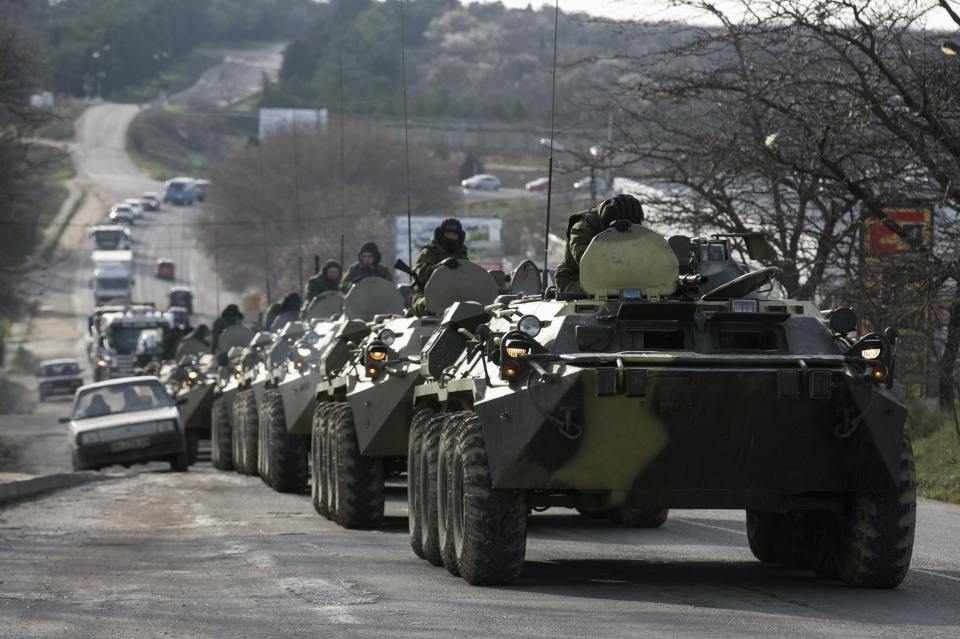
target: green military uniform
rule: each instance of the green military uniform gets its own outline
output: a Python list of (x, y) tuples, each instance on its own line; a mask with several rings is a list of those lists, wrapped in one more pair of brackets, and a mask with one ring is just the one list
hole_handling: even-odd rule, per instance
[(241, 323), (244, 317), (240, 311), (236, 304), (230, 304), (224, 310), (221, 315), (214, 321), (212, 329), (212, 349), (214, 353), (218, 352), (219, 339), (224, 330), (231, 326)]
[[(464, 242), (465, 234), (459, 221), (453, 218), (447, 218), (435, 229), (433, 238), (420, 250), (413, 271), (421, 285), (414, 284), (412, 288), (414, 294), (412, 307), (417, 315), (428, 315), (423, 288), (429, 280), (437, 266), (447, 258), (468, 259), (468, 252)], [(457, 232), (459, 239), (455, 241), (445, 237), (443, 232)]]
[(304, 287), (304, 305), (308, 306), (313, 299), (323, 293), (329, 291), (335, 291), (339, 290), (340, 282), (340, 277), (332, 278), (328, 277), (328, 269), (335, 268), (340, 272), (340, 264), (334, 260), (328, 260), (317, 273), (310, 277)]
[[(372, 242), (368, 242), (363, 245), (358, 255), (358, 261), (351, 266), (343, 277), (341, 282), (340, 287), (343, 292), (347, 292), (354, 282), (370, 277), (378, 277), (393, 282), (393, 276), (390, 270), (381, 264), (381, 254), (376, 244)], [(373, 263), (369, 265), (364, 265), (361, 260), (362, 253), (371, 253), (374, 257)]]
[(183, 354), (183, 345), (187, 342), (192, 340), (201, 342), (209, 348), (209, 343), (207, 339), (209, 331), (208, 327), (204, 324), (200, 324), (197, 328), (184, 336), (177, 347), (176, 358), (179, 362)]
[(622, 194), (604, 201), (597, 207), (574, 214), (569, 218), (567, 232), (567, 241), (564, 260), (557, 268), (555, 274), (558, 291), (562, 293), (583, 293), (579, 278), (579, 265), (582, 257), (593, 238), (611, 225), (615, 221), (623, 219), (638, 224), (643, 222), (644, 216), (640, 202), (630, 195)]

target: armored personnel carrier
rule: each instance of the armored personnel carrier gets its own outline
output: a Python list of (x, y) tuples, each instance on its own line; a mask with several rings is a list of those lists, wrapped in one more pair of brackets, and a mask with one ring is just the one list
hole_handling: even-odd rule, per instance
[[(407, 314), (382, 317), (338, 376), (317, 387), (318, 407), (313, 425), (313, 465), (317, 470), (316, 483), (320, 499), (314, 500), (320, 513), (347, 528), (366, 528), (378, 525), (383, 517), (385, 477), (408, 471), (408, 495), (416, 495), (413, 482), (418, 467), (408, 466), (407, 458), (411, 456), (409, 434), (412, 422), (417, 429), (428, 422), (434, 411), (428, 406), (413, 407), (413, 388), (424, 378), (420, 352), (442, 325), (452, 332), (452, 342), (444, 341), (441, 349), (459, 354), (467, 342), (457, 331), (457, 327), (487, 320), (483, 305), (491, 303), (497, 295), (497, 284), (487, 271), (466, 260), (453, 260), (436, 269), (423, 290), (430, 315), (416, 318)], [(443, 315), (452, 304), (457, 309)], [(439, 354), (431, 363), (438, 365)]]
[(244, 349), (250, 342), (254, 334), (253, 329), (242, 324), (236, 324), (226, 328), (220, 336), (218, 343), (219, 351), (216, 355), (216, 366), (214, 370), (210, 416), (211, 462), (214, 467), (223, 470), (233, 470), (233, 402), (239, 387), (239, 378), (242, 371), (242, 360), (244, 356)]
[(749, 546), (759, 560), (811, 568), (821, 576), (838, 576), (852, 586), (890, 588), (902, 582), (911, 559), (915, 512), (914, 468), (899, 385), (895, 382), (896, 331), (891, 329), (850, 339), (858, 323), (850, 308), (823, 314), (809, 302), (778, 298), (770, 293), (775, 267), (743, 274), (730, 257), (730, 239), (664, 238), (641, 226), (622, 225), (597, 235), (582, 258), (580, 277), (585, 294), (526, 297), (489, 307), (493, 319), (477, 328), (474, 343), (440, 382), (424, 384), (415, 391), (416, 402), (430, 402), (445, 414), (439, 440), (437, 480), (429, 492), (437, 495), (437, 537), (444, 566), (472, 584), (504, 584), (522, 573), (528, 511), (553, 506), (638, 517), (655, 526), (669, 508), (746, 509)]

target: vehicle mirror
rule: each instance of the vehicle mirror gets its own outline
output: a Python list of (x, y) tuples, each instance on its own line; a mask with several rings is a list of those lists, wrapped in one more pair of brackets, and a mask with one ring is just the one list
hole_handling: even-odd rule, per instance
[(58, 423), (68, 423), (72, 420), (71, 419), (70, 417), (62, 416), (58, 418)]
[(181, 397), (176, 399), (176, 405), (181, 406), (181, 405), (185, 405), (189, 402), (189, 398), (185, 397)]
[(829, 326), (834, 332), (839, 334), (844, 335), (857, 329), (858, 319), (852, 308), (846, 307), (841, 307), (831, 311), (829, 317)]

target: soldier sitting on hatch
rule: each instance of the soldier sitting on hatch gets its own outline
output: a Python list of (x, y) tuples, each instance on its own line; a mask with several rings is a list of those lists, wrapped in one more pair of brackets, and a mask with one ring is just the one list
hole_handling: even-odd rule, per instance
[(468, 259), (468, 253), (465, 244), (465, 233), (459, 220), (455, 218), (446, 218), (434, 231), (433, 237), (421, 250), (413, 270), (421, 286), (413, 285), (413, 291), (414, 295), (412, 307), (417, 315), (429, 315), (425, 305), (424, 291), (422, 289), (426, 284), (435, 269), (443, 262), (448, 259)]
[(229, 304), (222, 312), (219, 318), (214, 321), (212, 329), (212, 349), (214, 353), (218, 352), (218, 346), (220, 335), (229, 327), (241, 323), (244, 317), (236, 304)]
[(604, 201), (597, 207), (571, 215), (568, 222), (566, 251), (564, 261), (556, 268), (556, 279), (558, 291), (562, 293), (583, 293), (579, 279), (579, 267), (581, 258), (594, 237), (621, 219), (634, 224), (641, 224), (644, 220), (644, 212), (641, 204), (633, 195), (622, 194)]
[(393, 277), (391, 271), (381, 264), (381, 254), (375, 242), (367, 242), (362, 246), (358, 256), (358, 261), (351, 266), (341, 282), (341, 290), (346, 293), (354, 282), (370, 277), (380, 277), (393, 283)]
[(311, 301), (322, 293), (329, 291), (338, 291), (340, 286), (341, 272), (341, 265), (335, 260), (328, 260), (319, 271), (310, 278), (305, 286), (304, 297), (304, 303), (305, 307), (309, 305)]

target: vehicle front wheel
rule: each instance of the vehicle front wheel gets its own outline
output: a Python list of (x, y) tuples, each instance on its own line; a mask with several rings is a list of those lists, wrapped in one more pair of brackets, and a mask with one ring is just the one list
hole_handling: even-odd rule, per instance
[(238, 447), (239, 456), (235, 463), (236, 470), (244, 475), (256, 476), (258, 472), (257, 468), (259, 427), (255, 395), (251, 388), (238, 393), (237, 400), (237, 417), (238, 431), (237, 435), (240, 439)]
[(307, 442), (304, 436), (291, 435), (287, 434), (282, 398), (278, 391), (272, 390), (265, 393), (260, 416), (260, 422), (264, 449), (261, 456), (266, 466), (260, 468), (261, 476), (268, 485), (278, 492), (289, 493), (306, 493), (308, 478)]
[(409, 537), (412, 550), (421, 559), (425, 558), (421, 542), (421, 519), (420, 512), (422, 508), (418, 486), (419, 476), (420, 449), (422, 441), (422, 432), (426, 423), (436, 412), (431, 408), (425, 407), (417, 410), (412, 417), (408, 437), (407, 474), (408, 522)]
[(332, 415), (329, 434), (333, 465), (334, 492), (336, 496), (336, 521), (345, 528), (354, 529), (371, 528), (381, 524), (385, 504), (383, 459), (375, 457), (361, 456), (352, 411), (347, 403), (341, 403)]
[(422, 431), (417, 472), (418, 472), (417, 490), (419, 494), (419, 509), (417, 514), (419, 523), (421, 546), (426, 560), (433, 565), (442, 566), (443, 562), (439, 544), (437, 471), (438, 465), (439, 439), (446, 415), (442, 413), (432, 416), (424, 425)]
[(324, 454), (324, 426), (326, 417), (333, 405), (329, 402), (319, 402), (315, 408), (313, 416), (311, 433), (312, 439), (311, 452), (311, 495), (314, 508), (316, 512), (327, 519), (331, 519), (330, 508), (330, 497), (329, 488), (326, 481), (326, 460)]
[(184, 451), (174, 456), (170, 459), (171, 470), (175, 472), (188, 472), (189, 468), (189, 457), (187, 451)]
[(213, 467), (225, 471), (233, 470), (233, 440), (228, 408), (223, 397), (218, 397), (213, 400), (211, 411), (211, 462)]
[(897, 486), (887, 491), (855, 494), (840, 521), (840, 531), (837, 555), (840, 576), (849, 586), (888, 589), (898, 586), (906, 576), (912, 556), (916, 518), (916, 477), (912, 447), (909, 437), (905, 432), (903, 436)]
[(523, 568), (526, 540), (527, 511), (524, 492), (517, 490), (494, 489), (492, 485), (481, 422), (477, 414), (470, 411), (460, 422), (450, 462), (451, 519), (457, 564), (464, 579), (472, 585), (495, 585), (511, 583), (519, 577)]

